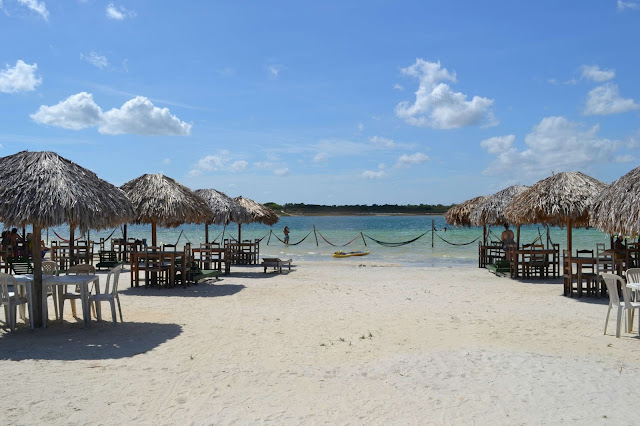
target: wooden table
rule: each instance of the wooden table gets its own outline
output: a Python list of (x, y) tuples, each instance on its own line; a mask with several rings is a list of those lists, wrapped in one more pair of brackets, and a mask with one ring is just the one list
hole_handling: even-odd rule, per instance
[(228, 250), (229, 258), (229, 262), (239, 265), (246, 265), (253, 264), (257, 266), (259, 258), (259, 242), (245, 242), (239, 243), (229, 243), (227, 247), (224, 247)]
[(118, 260), (126, 262), (129, 261), (129, 255), (133, 252), (142, 251), (143, 245), (141, 240), (131, 241), (128, 242), (121, 239), (112, 239), (111, 244), (111, 250), (117, 252)]
[[(175, 286), (176, 260), (177, 258), (184, 255), (184, 251), (158, 251), (160, 252), (154, 252), (160, 254), (161, 261), (167, 260), (169, 263), (169, 286)], [(139, 286), (140, 259), (152, 252), (135, 251), (131, 253), (131, 286)], [(187, 265), (183, 261), (183, 277), (186, 271), (185, 268)]]
[(216, 247), (218, 248), (193, 248), (192, 253), (195, 261), (197, 261), (200, 268), (203, 269), (209, 269), (210, 264), (213, 264), (215, 270), (222, 271), (222, 265), (225, 264), (225, 270), (226, 272), (227, 257), (225, 253), (227, 249)]
[(487, 265), (492, 264), (498, 259), (501, 259), (505, 257), (505, 253), (503, 249), (502, 245), (482, 245), (482, 243), (479, 243), (479, 268), (485, 268)]
[[(512, 278), (518, 278), (522, 275), (520, 272), (520, 266), (524, 266), (524, 256), (534, 254), (542, 254), (546, 256), (547, 260), (547, 276), (549, 271), (549, 267), (551, 267), (552, 277), (555, 278), (559, 276), (559, 249), (538, 249), (534, 250), (524, 249), (512, 250), (513, 256)], [(551, 261), (549, 261), (549, 256), (551, 256)]]

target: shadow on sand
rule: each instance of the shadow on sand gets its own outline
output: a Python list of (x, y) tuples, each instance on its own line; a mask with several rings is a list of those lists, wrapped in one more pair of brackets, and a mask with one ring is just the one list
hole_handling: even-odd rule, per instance
[(221, 281), (210, 281), (202, 282), (197, 285), (190, 285), (185, 288), (179, 285), (172, 288), (148, 287), (141, 286), (139, 287), (130, 287), (123, 290), (119, 290), (119, 294), (130, 296), (154, 296), (177, 297), (217, 297), (230, 296), (242, 291), (245, 287), (244, 285), (230, 284), (224, 284), (222, 279)]
[(15, 361), (30, 360), (61, 360), (65, 361), (118, 359), (132, 357), (139, 354), (143, 354), (176, 337), (182, 333), (182, 326), (175, 324), (139, 323), (131, 322), (119, 323), (116, 327), (110, 322), (93, 323), (90, 329), (83, 329), (81, 324), (53, 323), (50, 328), (31, 330), (27, 328), (17, 332), (0, 334), (0, 360), (11, 360)]

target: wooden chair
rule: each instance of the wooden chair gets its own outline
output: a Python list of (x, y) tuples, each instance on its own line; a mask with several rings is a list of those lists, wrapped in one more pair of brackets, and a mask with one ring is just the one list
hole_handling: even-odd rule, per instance
[(574, 274), (572, 264), (570, 261), (570, 254), (567, 250), (563, 250), (563, 275), (564, 291), (564, 295), (573, 297), (574, 281), (576, 284), (576, 291), (577, 289), (577, 275)]
[(145, 258), (144, 270), (145, 274), (145, 286), (166, 285), (168, 282), (168, 275), (170, 266), (163, 262), (162, 254), (160, 248), (155, 246), (149, 246)]
[(547, 254), (540, 252), (545, 249), (542, 244), (536, 245), (534, 244), (529, 247), (530, 252), (528, 262), (524, 265), (528, 270), (527, 275), (531, 277), (531, 270), (533, 270), (534, 274), (532, 274), (544, 279), (547, 275), (548, 262), (548, 258)]
[[(581, 276), (582, 278), (582, 283), (578, 283), (587, 294), (593, 295), (597, 295), (598, 291), (598, 284), (599, 278), (595, 271), (596, 265), (594, 264), (586, 264), (582, 266)], [(594, 250), (584, 249), (582, 250), (576, 250), (576, 257), (594, 257)]]

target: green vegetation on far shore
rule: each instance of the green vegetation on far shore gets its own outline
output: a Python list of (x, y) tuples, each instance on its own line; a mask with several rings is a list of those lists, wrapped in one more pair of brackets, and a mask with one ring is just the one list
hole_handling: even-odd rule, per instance
[(371, 205), (321, 205), (298, 203), (288, 203), (281, 205), (274, 202), (269, 202), (264, 204), (280, 215), (287, 216), (311, 216), (334, 215), (351, 215), (400, 214), (413, 215), (436, 214), (443, 214), (453, 205), (441, 205), (443, 204), (431, 205), (424, 204), (416, 205), (392, 205), (388, 204), (380, 205), (375, 204)]

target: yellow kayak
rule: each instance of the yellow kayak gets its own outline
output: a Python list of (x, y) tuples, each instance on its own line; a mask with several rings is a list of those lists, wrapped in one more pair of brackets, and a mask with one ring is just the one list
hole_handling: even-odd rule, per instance
[(340, 250), (341, 251), (334, 252), (333, 257), (341, 258), (355, 256), (362, 256), (367, 255), (371, 252), (367, 251), (362, 251), (348, 252), (344, 252)]

